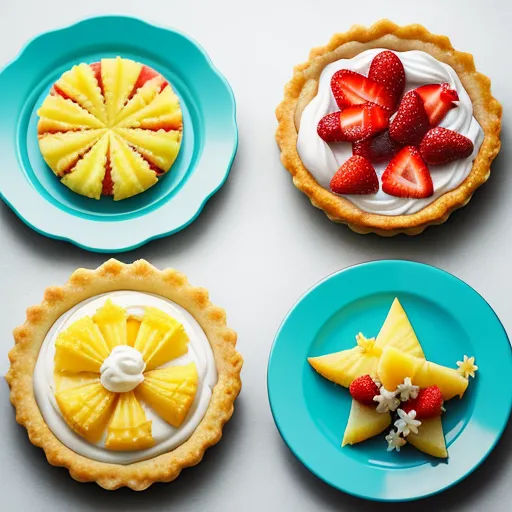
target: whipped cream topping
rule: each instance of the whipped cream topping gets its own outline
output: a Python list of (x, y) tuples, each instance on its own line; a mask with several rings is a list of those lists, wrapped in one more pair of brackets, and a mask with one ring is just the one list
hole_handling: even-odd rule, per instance
[(100, 384), (109, 391), (116, 393), (122, 393), (131, 391), (137, 387), (144, 379), (143, 373), (146, 365), (141, 353), (136, 349), (130, 346), (124, 345), (114, 347), (111, 353), (104, 361), (100, 369)]
[[(439, 126), (458, 132), (471, 140), (474, 145), (473, 154), (466, 158), (438, 166), (429, 166), (434, 186), (434, 196), (425, 199), (402, 198), (391, 196), (380, 190), (377, 194), (344, 196), (362, 210), (371, 213), (383, 215), (397, 215), (412, 214), (421, 210), (447, 192), (459, 186), (467, 177), (483, 140), (483, 130), (473, 116), (472, 102), (462, 85), (455, 71), (448, 65), (421, 51), (396, 52), (403, 64), (406, 76), (405, 92), (427, 84), (448, 82), (457, 92), (459, 97), (458, 107), (450, 110)], [(317, 124), (326, 114), (339, 110), (331, 91), (330, 82), (333, 75), (337, 70), (346, 69), (355, 71), (367, 76), (372, 59), (386, 49), (372, 49), (363, 52), (351, 59), (341, 59), (326, 66), (321, 74), (317, 94), (304, 110), (301, 118), (297, 144), (297, 151), (304, 165), (322, 187), (330, 190), (330, 181), (340, 166), (352, 156), (352, 144), (348, 142), (326, 144), (317, 134)], [(388, 162), (373, 164), (380, 179)]]
[[(165, 298), (151, 294), (133, 291), (117, 291), (90, 298), (67, 311), (57, 320), (47, 334), (40, 350), (33, 377), (36, 401), (46, 424), (59, 441), (73, 451), (90, 459), (101, 462), (117, 464), (128, 464), (149, 459), (172, 450), (186, 441), (194, 432), (206, 413), (212, 394), (212, 389), (217, 381), (217, 371), (212, 348), (203, 330), (191, 314), (179, 305)], [(128, 315), (137, 318), (142, 318), (145, 306), (151, 306), (162, 310), (181, 322), (189, 338), (189, 351), (185, 354), (161, 367), (184, 365), (194, 361), (198, 372), (199, 381), (196, 396), (187, 416), (179, 428), (172, 427), (143, 402), (141, 404), (148, 420), (152, 421), (152, 433), (155, 443), (151, 448), (135, 451), (113, 451), (105, 448), (105, 435), (98, 443), (92, 444), (74, 432), (66, 423), (55, 400), (54, 364), (55, 344), (58, 333), (65, 329), (75, 321), (85, 316), (92, 316), (108, 299), (127, 309)], [(133, 376), (140, 375), (136, 370), (138, 366), (138, 356), (124, 348), (122, 351), (113, 350), (114, 358), (109, 357), (105, 361), (102, 376), (107, 385), (127, 385), (128, 381), (134, 383)], [(121, 377), (116, 384), (114, 377)]]

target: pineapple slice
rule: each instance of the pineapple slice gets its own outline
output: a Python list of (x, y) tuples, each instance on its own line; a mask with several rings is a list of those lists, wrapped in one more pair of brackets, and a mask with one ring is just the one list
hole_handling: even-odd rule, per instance
[(72, 100), (66, 99), (57, 94), (49, 94), (46, 98), (37, 113), (40, 118), (38, 125), (38, 133), (74, 131), (86, 129), (99, 129), (106, 126), (98, 119)]
[(141, 353), (146, 364), (146, 370), (152, 370), (186, 353), (188, 349), (188, 336), (182, 324), (164, 312), (156, 308), (146, 307), (144, 316), (141, 323), (138, 333), (133, 346)]
[(44, 159), (56, 175), (60, 177), (76, 163), (100, 138), (106, 131), (106, 129), (92, 129), (94, 130), (76, 131), (70, 131), (62, 133), (48, 133), (39, 138), (39, 145)]
[(147, 420), (145, 413), (133, 392), (120, 393), (120, 395), (108, 426), (107, 435), (105, 443), (106, 448), (113, 450), (140, 450), (148, 448), (154, 445), (154, 440), (152, 436), (152, 422)]
[(102, 59), (101, 64), (101, 73), (105, 99), (108, 120), (113, 123), (117, 115), (121, 111), (133, 90), (142, 68), (141, 64), (129, 59), (122, 59), (120, 56), (115, 58), (110, 58)]
[(56, 401), (65, 420), (72, 429), (78, 434), (90, 442), (95, 443), (99, 441), (106, 427), (115, 404), (116, 394), (108, 391), (99, 383), (92, 383), (68, 389), (59, 392), (55, 395)]
[(140, 328), (141, 322), (139, 319), (133, 317), (129, 317), (126, 324), (127, 338), (127, 345), (134, 346), (134, 344), (138, 334)]
[(395, 298), (384, 323), (376, 339), (375, 346), (382, 348), (388, 346), (392, 346), (415, 357), (421, 358), (425, 357), (423, 351), (410, 322), (402, 306), (397, 298)]
[(188, 365), (182, 366), (174, 366), (163, 369), (151, 371), (145, 374), (145, 379), (136, 389), (137, 396), (146, 403), (160, 416), (168, 423), (177, 428), (182, 424), (194, 400), (197, 391), (198, 383), (198, 375), (195, 363), (189, 363)]
[(421, 451), (438, 458), (446, 458), (448, 457), (442, 425), (441, 417), (433, 417), (435, 418), (423, 419), (416, 435), (412, 433), (407, 437), (407, 441)]
[(109, 356), (110, 351), (98, 327), (90, 317), (83, 317), (75, 322), (59, 334), (55, 343), (55, 371), (84, 372), (92, 372), (99, 373), (102, 362)]
[(70, 172), (62, 178), (62, 183), (75, 192), (87, 197), (97, 199), (101, 197), (103, 186), (103, 181), (106, 170), (107, 154), (109, 143), (109, 137), (106, 133), (85, 155)]
[(152, 130), (157, 130), (161, 128), (168, 130), (182, 130), (182, 113), (180, 107), (178, 98), (170, 86), (167, 86), (157, 95), (151, 103), (131, 115), (126, 117), (118, 123), (117, 127), (136, 128), (142, 128)]
[(342, 446), (355, 444), (364, 441), (381, 433), (391, 424), (391, 415), (389, 411), (386, 413), (377, 413), (376, 407), (364, 405), (353, 399), (349, 417), (342, 442)]
[(54, 381), (56, 393), (88, 384), (96, 383), (100, 382), (98, 373), (88, 372), (72, 373), (64, 371), (59, 372), (55, 371), (54, 374)]
[(462, 397), (468, 386), (468, 380), (463, 377), (454, 369), (446, 367), (412, 356), (393, 347), (386, 347), (379, 361), (378, 368), (378, 377), (386, 389), (392, 390), (396, 389), (397, 385), (402, 383), (406, 377), (410, 377), (414, 385), (424, 388), (433, 385), (437, 385), (441, 391), (444, 400), (448, 400), (456, 396)]
[(122, 140), (111, 132), (110, 145), (111, 174), (113, 182), (113, 192), (114, 200), (119, 200), (127, 198), (143, 192), (152, 186), (158, 181), (156, 173), (151, 169), (148, 163)]
[(101, 90), (91, 67), (87, 64), (82, 63), (73, 67), (72, 69), (64, 73), (56, 83), (54, 87), (57, 92), (71, 99), (77, 103), (106, 125), (107, 121), (106, 110)]
[(131, 145), (149, 161), (163, 171), (167, 171), (173, 164), (177, 157), (180, 148), (181, 138), (181, 131), (167, 131), (163, 130), (155, 131), (139, 129), (116, 128), (115, 132)]
[(115, 305), (109, 298), (102, 307), (96, 311), (93, 320), (99, 328), (110, 350), (119, 345), (127, 345), (127, 314), (124, 308), (118, 305)]

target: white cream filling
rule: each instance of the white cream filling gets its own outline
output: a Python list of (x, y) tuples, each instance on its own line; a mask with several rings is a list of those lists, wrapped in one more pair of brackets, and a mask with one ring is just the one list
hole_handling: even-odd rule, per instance
[[(448, 82), (457, 92), (459, 97), (458, 107), (450, 110), (439, 125), (457, 132), (471, 140), (474, 145), (474, 151), (470, 157), (439, 166), (429, 166), (434, 186), (434, 196), (423, 199), (401, 198), (391, 196), (380, 190), (377, 194), (344, 196), (362, 210), (375, 214), (388, 215), (399, 215), (415, 213), (426, 207), (445, 193), (458, 187), (467, 177), (483, 140), (483, 130), (473, 116), (472, 102), (453, 69), (425, 52), (417, 51), (396, 52), (403, 64), (406, 76), (405, 92), (427, 84)], [(327, 144), (317, 134), (317, 124), (326, 114), (339, 110), (331, 91), (330, 82), (334, 73), (341, 69), (349, 69), (367, 76), (372, 59), (385, 49), (370, 49), (350, 59), (341, 59), (326, 66), (321, 74), (317, 94), (304, 110), (301, 119), (297, 145), (297, 151), (304, 165), (323, 188), (330, 189), (330, 181), (340, 166), (352, 156), (352, 143), (344, 142)], [(388, 162), (373, 164), (380, 180)]]
[[(59, 318), (46, 335), (39, 354), (34, 373), (34, 390), (37, 403), (45, 422), (56, 437), (71, 450), (90, 459), (102, 462), (118, 464), (129, 464), (154, 457), (172, 450), (186, 441), (193, 433), (206, 413), (217, 378), (217, 372), (213, 352), (205, 333), (190, 313), (176, 303), (159, 296), (133, 291), (117, 291), (91, 298), (75, 306)], [(152, 434), (156, 444), (149, 449), (134, 451), (112, 451), (105, 448), (105, 437), (96, 444), (92, 444), (74, 432), (66, 423), (55, 400), (54, 366), (55, 344), (57, 334), (82, 317), (91, 316), (104, 304), (107, 298), (111, 298), (114, 303), (126, 308), (129, 314), (138, 317), (142, 317), (145, 306), (152, 306), (167, 313), (183, 324), (189, 338), (189, 350), (186, 354), (167, 363), (164, 367), (179, 365), (195, 362), (199, 378), (197, 394), (189, 412), (183, 423), (178, 429), (168, 424), (143, 402), (142, 404), (148, 420), (152, 420)]]

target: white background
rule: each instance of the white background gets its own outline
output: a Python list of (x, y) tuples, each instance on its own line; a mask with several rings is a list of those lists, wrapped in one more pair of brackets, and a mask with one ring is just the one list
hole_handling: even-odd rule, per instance
[[(412, 505), (366, 503), (333, 490), (308, 472), (288, 451), (274, 425), (267, 401), (265, 366), (276, 329), (295, 300), (316, 281), (341, 268), (364, 261), (388, 258), (412, 259), (436, 265), (464, 279), (488, 300), (510, 333), (512, 329), (510, 291), (512, 195), (510, 128), (512, 69), (509, 53), (512, 46), (512, 5), (507, 1), (425, 1), (261, 0), (257, 1), (129, 0), (0, 0), (0, 65), (9, 62), (32, 36), (102, 12), (130, 14), (184, 31), (201, 43), (231, 84), (237, 100), (240, 146), (229, 180), (192, 225), (178, 234), (117, 257), (126, 263), (144, 257), (159, 267), (172, 266), (187, 274), (193, 283), (209, 288), (213, 302), (227, 309), (229, 323), (239, 334), (239, 350), (244, 354), (243, 390), (221, 443), (207, 453), (200, 466), (185, 471), (173, 484), (160, 484), (140, 494), (125, 490), (109, 493), (91, 484), (79, 484), (70, 479), (65, 469), (49, 467), (41, 450), (30, 445), (25, 430), (16, 425), (5, 382), (0, 385), (0, 510), (5, 512), (30, 511), (225, 511), (396, 511), (406, 510), (509, 511), (512, 503), (512, 444), (511, 427), (486, 463), (462, 484), (432, 499)], [(311, 47), (325, 44), (334, 32), (347, 30), (354, 23), (369, 24), (385, 16), (400, 24), (420, 22), (433, 32), (449, 35), (457, 48), (474, 54), (478, 69), (493, 79), (493, 94), (504, 104), (503, 148), (492, 169), (491, 178), (466, 208), (456, 213), (444, 226), (432, 228), (419, 237), (386, 239), (356, 235), (343, 226), (333, 224), (293, 187), (289, 174), (281, 167), (273, 136), (276, 126), (274, 111), (294, 65), (305, 61)], [(46, 286), (65, 282), (75, 267), (95, 267), (105, 261), (105, 255), (88, 253), (66, 243), (50, 240), (31, 231), (4, 205), (0, 203), (0, 340), (1, 344), (0, 373), (7, 372), (12, 329), (23, 321), (26, 306), (39, 302)]]

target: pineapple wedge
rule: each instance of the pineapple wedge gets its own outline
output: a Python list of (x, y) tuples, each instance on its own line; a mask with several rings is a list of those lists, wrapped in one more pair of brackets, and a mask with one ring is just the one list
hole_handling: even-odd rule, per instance
[(115, 304), (109, 298), (102, 307), (96, 311), (93, 320), (99, 328), (110, 350), (119, 345), (127, 345), (127, 314), (124, 308)]
[(448, 457), (442, 425), (441, 417), (433, 417), (435, 418), (423, 419), (417, 435), (412, 433), (407, 437), (407, 441), (421, 451), (438, 458), (446, 458)]
[(144, 315), (133, 346), (141, 353), (146, 364), (146, 370), (152, 370), (186, 353), (188, 349), (188, 337), (182, 324), (167, 314), (158, 309), (146, 306)]
[(82, 372), (90, 372), (99, 373), (101, 365), (110, 353), (110, 351), (102, 335), (100, 330), (90, 317), (84, 317), (75, 322), (59, 334), (55, 343), (55, 371)]
[(151, 371), (145, 374), (145, 379), (136, 389), (137, 396), (146, 403), (160, 416), (168, 423), (177, 428), (182, 424), (194, 400), (197, 391), (198, 383), (198, 375), (195, 363), (191, 363), (184, 366), (173, 366), (163, 369)]
[(133, 392), (120, 393), (120, 395), (110, 421), (108, 425), (107, 436), (105, 443), (106, 448), (113, 450), (140, 450), (148, 448), (154, 445), (154, 440), (152, 436), (152, 422), (147, 420), (145, 413)]
[(386, 389), (393, 390), (397, 385), (402, 383), (406, 377), (410, 378), (414, 384), (422, 388), (428, 387), (432, 385), (437, 385), (441, 391), (444, 401), (448, 400), (458, 395), (461, 399), (467, 388), (468, 384), (468, 380), (463, 377), (454, 369), (442, 366), (407, 354), (393, 347), (388, 347), (384, 349), (378, 365), (378, 377)]
[(126, 330), (127, 342), (126, 344), (133, 347), (139, 331), (141, 323), (139, 319), (132, 317), (128, 317), (126, 324)]
[(116, 394), (107, 390), (98, 382), (67, 389), (57, 393), (55, 396), (57, 403), (65, 420), (74, 431), (89, 441), (95, 443), (99, 441), (107, 425), (116, 400)]
[(342, 442), (342, 446), (355, 444), (364, 441), (381, 433), (391, 424), (391, 415), (389, 411), (386, 413), (377, 413), (375, 406), (366, 406), (353, 399), (349, 417)]

